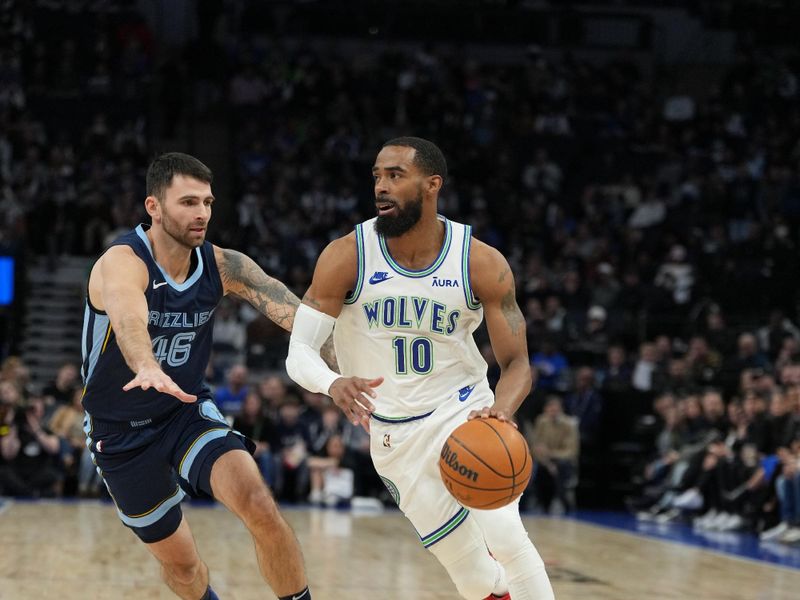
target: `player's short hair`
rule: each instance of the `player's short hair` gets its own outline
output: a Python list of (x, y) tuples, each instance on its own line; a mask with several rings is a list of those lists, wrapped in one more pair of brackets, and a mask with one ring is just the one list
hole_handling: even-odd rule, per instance
[(146, 194), (163, 200), (163, 195), (175, 175), (184, 175), (209, 184), (213, 182), (213, 173), (207, 166), (195, 157), (179, 152), (163, 153), (155, 159), (148, 168), (146, 176)]
[(392, 139), (383, 144), (383, 147), (392, 146), (401, 146), (415, 148), (415, 153), (413, 163), (418, 168), (426, 175), (439, 175), (444, 181), (447, 176), (447, 165), (446, 160), (441, 150), (433, 142), (417, 137), (407, 136)]

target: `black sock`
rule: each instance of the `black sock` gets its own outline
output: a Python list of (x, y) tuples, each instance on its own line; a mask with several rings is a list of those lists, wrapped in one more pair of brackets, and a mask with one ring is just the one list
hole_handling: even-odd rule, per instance
[(285, 596), (279, 598), (279, 600), (311, 600), (311, 595), (308, 586), (299, 592)]

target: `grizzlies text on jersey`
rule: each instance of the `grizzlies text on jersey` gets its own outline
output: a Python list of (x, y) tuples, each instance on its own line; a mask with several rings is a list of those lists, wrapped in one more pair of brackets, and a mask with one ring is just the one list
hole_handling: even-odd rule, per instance
[[(212, 397), (204, 378), (211, 351), (214, 310), (224, 294), (211, 242), (205, 242), (193, 251), (192, 269), (185, 282), (178, 284), (156, 263), (146, 232), (150, 225), (139, 225), (136, 229), (118, 238), (111, 245), (128, 245), (148, 267), (148, 285), (145, 292), (148, 308), (148, 331), (152, 341), (154, 355), (164, 371), (184, 392), (197, 395), (200, 401)], [(151, 389), (134, 388), (126, 392), (121, 387), (135, 376), (126, 363), (118, 345), (107, 314), (92, 307), (87, 294), (82, 340), (82, 374), (85, 387), (83, 399), (84, 408), (92, 417), (109, 421), (124, 421), (134, 427), (147, 425), (176, 409), (181, 403), (178, 399)]]

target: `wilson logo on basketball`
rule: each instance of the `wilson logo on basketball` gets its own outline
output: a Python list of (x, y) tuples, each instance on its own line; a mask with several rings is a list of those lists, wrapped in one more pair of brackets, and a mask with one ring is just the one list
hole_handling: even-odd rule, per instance
[(445, 443), (442, 449), (441, 456), (442, 461), (450, 468), (463, 477), (467, 479), (471, 479), (475, 483), (478, 478), (478, 473), (473, 470), (458, 462), (458, 453), (451, 450), (449, 444)]

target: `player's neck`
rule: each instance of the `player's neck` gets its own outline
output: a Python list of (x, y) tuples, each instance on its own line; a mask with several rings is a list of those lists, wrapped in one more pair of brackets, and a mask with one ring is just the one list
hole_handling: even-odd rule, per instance
[(422, 218), (411, 230), (399, 237), (387, 238), (386, 242), (393, 259), (406, 269), (417, 270), (425, 268), (431, 264), (440, 253), (445, 235), (445, 225), (443, 221), (434, 216), (433, 218)]
[(175, 282), (179, 284), (184, 282), (188, 276), (191, 263), (191, 257), (192, 249), (178, 243), (170, 236), (160, 228), (151, 227), (147, 232), (155, 260), (167, 273)]

